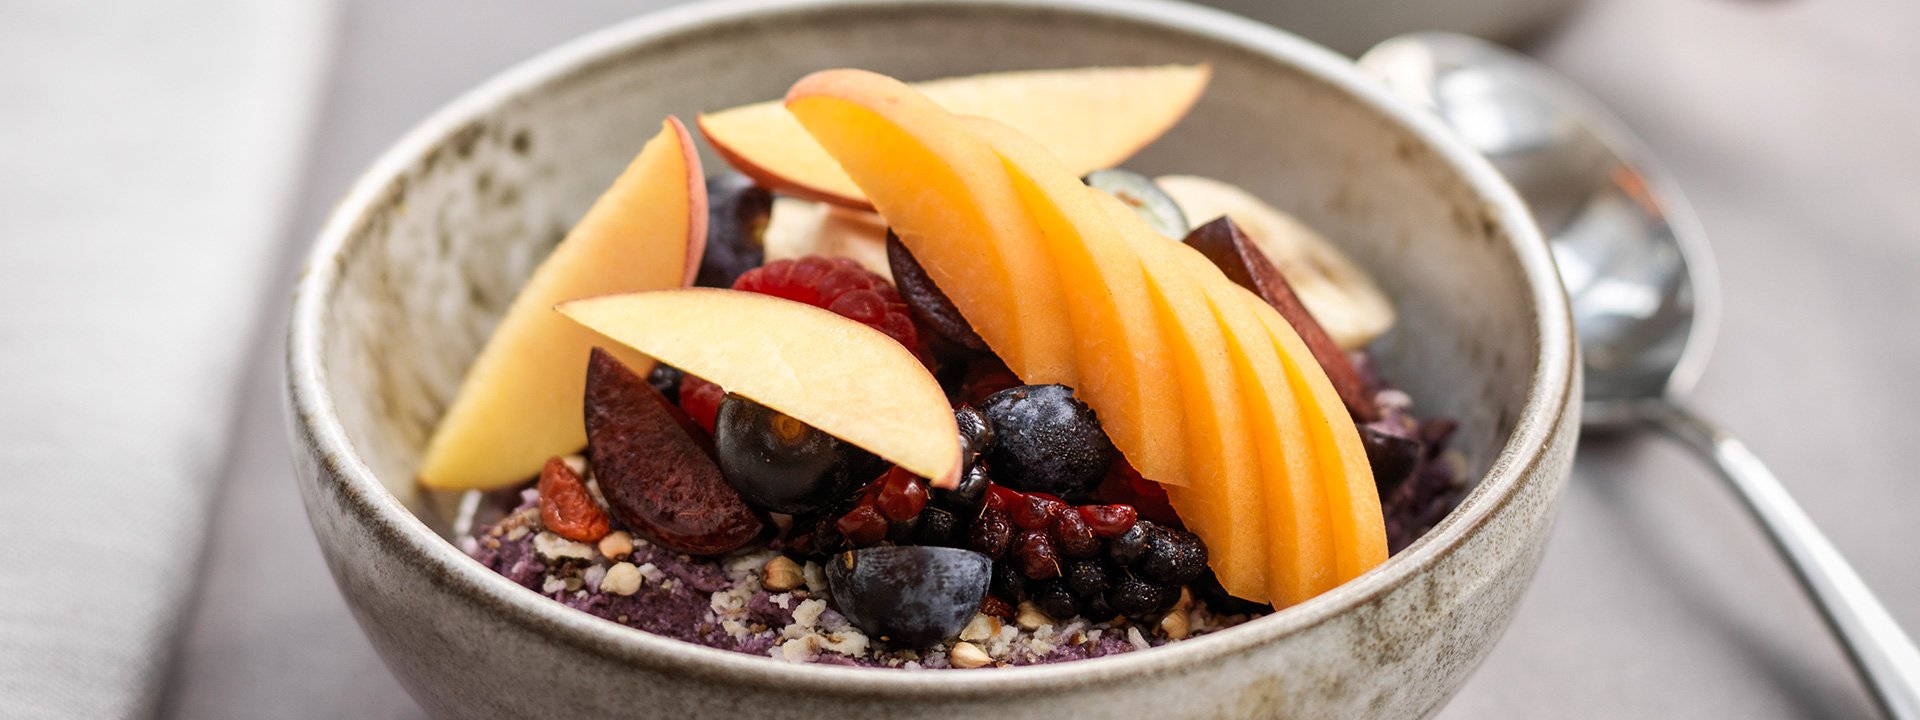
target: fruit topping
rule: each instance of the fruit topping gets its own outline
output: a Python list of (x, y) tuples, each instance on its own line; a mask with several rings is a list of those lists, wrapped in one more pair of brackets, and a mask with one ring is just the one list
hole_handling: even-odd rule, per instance
[(918, 319), (942, 338), (964, 349), (979, 353), (989, 352), (988, 346), (948, 298), (927, 275), (925, 271), (894, 233), (888, 231), (885, 242), (888, 261), (892, 276), (901, 296)]
[(567, 539), (587, 543), (597, 542), (611, 531), (609, 516), (594, 499), (579, 475), (563, 460), (557, 456), (549, 459), (543, 469), (538, 481), (539, 507), (542, 525), (548, 530)]
[(692, 554), (720, 554), (740, 547), (760, 533), (763, 523), (723, 478), (702, 436), (684, 415), (641, 377), (608, 353), (595, 348), (590, 357), (585, 396), (585, 422), (589, 454), (598, 484), (614, 514), (626, 525), (664, 547)]
[(1151, 579), (1176, 585), (1191, 582), (1207, 570), (1207, 549), (1197, 536), (1185, 531), (1156, 525), (1148, 527), (1144, 550), (1135, 565), (1142, 574)]
[[(954, 114), (993, 117), (1041, 140), (1079, 174), (1098, 168), (1116, 166), (1177, 123), (1205, 89), (1211, 70), (1203, 64), (1004, 72), (919, 83), (915, 87)], [(868, 207), (866, 190), (821, 147), (775, 100), (701, 115), (698, 124), (717, 152), (735, 167), (772, 188), (798, 196), (861, 208)]]
[(967, 462), (972, 463), (990, 447), (994, 439), (993, 429), (985, 414), (970, 405), (963, 404), (955, 409), (955, 417), (960, 433), (960, 440), (967, 454)]
[[(493, 489), (524, 481), (540, 472), (548, 457), (576, 452), (586, 441), (579, 422), (587, 352), (605, 340), (552, 312), (554, 304), (580, 297), (680, 287), (690, 280), (700, 263), (706, 238), (706, 199), (701, 168), (690, 138), (678, 121), (670, 118), (538, 268), (520, 291), (475, 360), (427, 444), (418, 477), (424, 486), (441, 489)], [(642, 372), (652, 367), (652, 359), (622, 348), (612, 349), (619, 358)]]
[(884, 546), (841, 553), (826, 564), (827, 585), (837, 610), (868, 636), (897, 647), (924, 647), (956, 636), (982, 606), (990, 580), (992, 561), (983, 555), (963, 549), (919, 546)]
[(1187, 217), (1200, 223), (1224, 216), (1231, 217), (1289, 283), (1301, 301), (1343, 350), (1358, 350), (1384, 333), (1396, 322), (1394, 307), (1369, 274), (1316, 231), (1237, 186), (1197, 176), (1160, 176), (1155, 182), (1178, 202)]
[(656, 363), (647, 376), (648, 383), (652, 386), (671, 402), (678, 404), (684, 375), (681, 371), (668, 365)]
[(1196, 228), (1185, 236), (1184, 243), (1197, 250), (1215, 265), (1227, 278), (1259, 295), (1291, 324), (1326, 374), (1356, 422), (1365, 423), (1378, 419), (1380, 413), (1366, 384), (1345, 352), (1332, 339), (1301, 302), (1289, 284), (1232, 219), (1222, 216)]
[(905, 303), (887, 280), (869, 271), (850, 259), (810, 256), (801, 259), (777, 261), (744, 273), (733, 285), (733, 289), (784, 298), (831, 311), (839, 315), (865, 324), (891, 337), (910, 350), (919, 348), (917, 332)]
[(713, 435), (720, 470), (731, 485), (754, 507), (787, 514), (809, 513), (825, 509), (877, 475), (886, 466), (869, 452), (738, 394), (727, 394), (720, 404)]
[(1363, 425), (1359, 428), (1370, 466), (1374, 473), (1376, 486), (1383, 497), (1413, 474), (1421, 460), (1425, 449), (1420, 440), (1402, 435), (1387, 432), (1375, 427)]
[(557, 306), (561, 313), (604, 335), (864, 449), (942, 487), (956, 487), (963, 465), (957, 425), (943, 390), (921, 362), (896, 340), (866, 325), (815, 307), (755, 293), (699, 288), (580, 299)]
[(708, 219), (705, 252), (694, 282), (696, 286), (729, 288), (740, 274), (765, 263), (764, 235), (769, 223), (773, 200), (772, 194), (739, 173), (724, 173), (707, 179)]
[(986, 457), (997, 481), (1017, 490), (1049, 493), (1070, 498), (1086, 497), (1097, 486), (1118, 453), (1091, 408), (1076, 398), (1071, 388), (1060, 385), (1027, 385), (1008, 389), (988, 397), (981, 408), (990, 421), (995, 435)]
[(1078, 514), (1093, 534), (1102, 538), (1114, 538), (1130, 530), (1138, 520), (1137, 510), (1131, 506), (1120, 504), (1110, 505), (1090, 505), (1077, 508)]
[(1145, 175), (1122, 169), (1114, 168), (1093, 171), (1082, 178), (1087, 185), (1106, 192), (1130, 207), (1158, 233), (1168, 238), (1177, 240), (1186, 236), (1191, 228), (1189, 220), (1170, 196)]
[(727, 393), (718, 385), (693, 375), (683, 373), (677, 401), (679, 406), (696, 424), (710, 435), (715, 432), (719, 408)]

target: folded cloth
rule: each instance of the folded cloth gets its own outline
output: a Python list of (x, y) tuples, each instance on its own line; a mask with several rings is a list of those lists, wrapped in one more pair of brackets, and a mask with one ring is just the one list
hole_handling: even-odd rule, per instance
[(0, 718), (120, 718), (152, 715), (181, 615), (192, 597), (214, 487), (225, 461), (243, 360), (259, 339), (260, 302), (280, 241), (331, 45), (332, 8), (326, 0), (177, 0), (165, 3), (76, 3), (65, 0), (13, 0), (0, 10), (0, 212), (0, 549)]

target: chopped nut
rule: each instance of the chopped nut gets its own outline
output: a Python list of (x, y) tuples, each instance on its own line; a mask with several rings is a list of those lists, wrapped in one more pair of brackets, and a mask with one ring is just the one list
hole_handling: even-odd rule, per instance
[(544, 531), (534, 536), (533, 546), (542, 558), (550, 560), (575, 559), (588, 560), (592, 558), (593, 550), (587, 545), (570, 540), (551, 532)]
[(1024, 601), (1018, 606), (1015, 621), (1020, 628), (1031, 631), (1036, 630), (1041, 627), (1053, 624), (1054, 620), (1030, 601)]
[(631, 554), (634, 549), (633, 538), (628, 532), (615, 530), (604, 537), (596, 545), (601, 555), (611, 560), (621, 560)]
[(765, 564), (762, 585), (769, 592), (784, 592), (803, 586), (806, 581), (802, 568), (792, 560), (783, 555), (777, 555)]
[(992, 659), (979, 647), (969, 642), (958, 642), (951, 649), (949, 655), (951, 664), (958, 668), (968, 669), (982, 667), (991, 663)]
[(1001, 625), (999, 619), (989, 615), (977, 613), (974, 617), (962, 630), (959, 636), (961, 640), (972, 641), (981, 641), (990, 639), (999, 632)]
[(641, 588), (643, 578), (637, 567), (628, 562), (618, 562), (608, 569), (600, 584), (601, 591), (624, 596), (631, 596)]
[(1184, 611), (1193, 606), (1194, 598), (1189, 588), (1183, 586), (1180, 591), (1180, 595), (1174, 606), (1176, 612)]
[(1170, 639), (1177, 640), (1186, 638), (1190, 630), (1189, 622), (1186, 612), (1180, 609), (1176, 609), (1162, 618), (1159, 623), (1159, 630)]
[(562, 462), (568, 466), (576, 475), (584, 476), (588, 468), (586, 458), (579, 454), (572, 454), (562, 458)]

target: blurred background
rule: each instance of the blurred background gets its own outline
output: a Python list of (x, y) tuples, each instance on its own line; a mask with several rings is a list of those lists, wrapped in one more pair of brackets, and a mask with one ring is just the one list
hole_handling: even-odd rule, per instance
[[(501, 69), (579, 34), (673, 3), (660, 0), (181, 0), (165, 3), (0, 0), (0, 513), (0, 717), (423, 718), (363, 638), (328, 576), (292, 483), (278, 390), (286, 295), (306, 247), (336, 197), (382, 149), (433, 109)], [(1757, 449), (1908, 629), (1920, 628), (1920, 569), (1911, 546), (1920, 490), (1909, 461), (1919, 403), (1920, 217), (1920, 4), (1909, 0), (1224, 0), (1219, 3), (1354, 54), (1398, 31), (1451, 28), (1522, 47), (1577, 80), (1643, 134), (1694, 200), (1720, 259), (1726, 308), (1719, 344), (1696, 401)], [(1551, 547), (1513, 629), (1443, 717), (1871, 717), (1871, 706), (1815, 613), (1757, 531), (1705, 471), (1660, 442), (1586, 442)]]

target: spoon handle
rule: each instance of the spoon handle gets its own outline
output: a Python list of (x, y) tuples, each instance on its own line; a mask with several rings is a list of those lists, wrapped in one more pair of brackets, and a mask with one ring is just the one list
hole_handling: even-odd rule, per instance
[(1814, 600), (1885, 712), (1892, 720), (1920, 720), (1920, 652), (1850, 565), (1748, 446), (1693, 411), (1666, 399), (1646, 403), (1639, 408), (1641, 416), (1713, 464), (1761, 524)]

